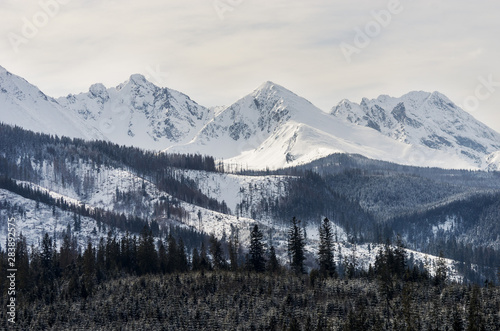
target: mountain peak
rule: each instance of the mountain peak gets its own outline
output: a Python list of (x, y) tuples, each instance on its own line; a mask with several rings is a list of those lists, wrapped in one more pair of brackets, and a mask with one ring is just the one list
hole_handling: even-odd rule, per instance
[(5, 68), (0, 65), (0, 74), (8, 73), (8, 72)]
[(129, 82), (133, 83), (137, 85), (143, 85), (150, 82), (145, 78), (145, 76), (141, 74), (132, 74), (129, 79)]
[(438, 91), (435, 91), (431, 93), (430, 96), (431, 97), (438, 99), (440, 99), (448, 103), (453, 103), (447, 96), (443, 94)]
[(267, 81), (263, 83), (254, 91), (256, 92), (272, 90), (276, 87), (283, 88), (277, 84), (276, 84), (271, 81)]
[(331, 110), (331, 114), (336, 117), (355, 124), (372, 128), (383, 134), (401, 142), (413, 145), (422, 145), (433, 150), (438, 150), (458, 155), (463, 159), (480, 168), (485, 168), (484, 155), (498, 150), (500, 146), (500, 135), (476, 120), (469, 114), (458, 107), (447, 97), (439, 92), (412, 91), (398, 98), (384, 96), (380, 96), (376, 99), (363, 98), (360, 104), (344, 100)]
[(271, 81), (266, 81), (257, 88), (250, 96), (256, 99), (264, 99), (269, 100), (270, 98), (276, 101), (282, 100), (282, 102), (286, 100), (289, 101), (292, 99), (296, 100), (297, 99), (303, 99), (295, 93), (284, 87)]
[(267, 81), (263, 83), (255, 90), (255, 92), (266, 91), (278, 91), (295, 94), (293, 92), (286, 88), (281, 85), (275, 83), (271, 81)]
[(274, 82), (267, 80), (269, 81), (265, 81), (264, 84), (263, 82), (259, 88), (273, 87), (271, 86), (276, 85)]
[(107, 90), (105, 86), (101, 83), (97, 83), (90, 86), (89, 91), (90, 95), (94, 96), (94, 97), (102, 99), (104, 101), (110, 98)]
[(89, 89), (89, 92), (95, 95), (101, 94), (102, 92), (106, 90), (106, 86), (101, 83), (98, 83), (91, 85)]
[(145, 76), (141, 74), (132, 74), (129, 78), (128, 80), (117, 86), (117, 90), (121, 90), (127, 86), (136, 87), (155, 87), (157, 86), (147, 80)]

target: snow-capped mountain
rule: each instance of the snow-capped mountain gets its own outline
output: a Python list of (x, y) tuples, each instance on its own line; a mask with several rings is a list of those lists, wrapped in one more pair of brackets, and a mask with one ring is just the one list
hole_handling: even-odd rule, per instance
[(56, 99), (50, 98), (30, 83), (0, 67), (0, 121), (35, 131), (86, 139), (101, 139), (124, 145), (161, 151), (212, 155), (228, 163), (250, 168), (277, 168), (298, 165), (335, 153), (355, 153), (374, 159), (410, 165), (450, 168), (485, 169), (500, 169), (500, 135), (475, 119), (440, 93), (412, 92), (400, 98), (381, 96), (374, 100), (365, 99), (359, 104), (344, 100), (329, 113), (323, 112), (308, 101), (283, 87), (268, 81), (253, 92), (227, 107), (205, 108), (178, 91), (159, 87), (146, 80), (144, 76), (136, 74), (120, 85), (108, 88), (101, 84), (92, 85), (88, 92)]
[(103, 135), (90, 124), (73, 115), (66, 109), (60, 106), (56, 100), (47, 96), (35, 86), (18, 76), (12, 74), (0, 66), (0, 121), (12, 125), (16, 125), (37, 132), (87, 139), (104, 139)]
[(59, 104), (68, 109), (102, 132), (108, 140), (121, 144), (137, 146), (142, 148), (159, 150), (175, 144), (180, 144), (189, 142), (208, 120), (213, 117), (213, 111), (199, 105), (186, 95), (174, 90), (166, 88), (161, 88), (146, 80), (144, 76), (135, 73), (125, 82), (114, 88), (107, 88), (101, 84), (95, 84), (90, 87), (89, 92), (76, 95), (71, 95), (57, 100)]
[(354, 103), (348, 100), (343, 100), (330, 112), (334, 116), (358, 125), (372, 128), (391, 138), (408, 144), (425, 146), (430, 149), (442, 151), (456, 155), (479, 168), (498, 168), (497, 154), (500, 149), (500, 134), (475, 119), (469, 114), (458, 107), (444, 95), (437, 92), (430, 93), (424, 92), (411, 92), (398, 98), (383, 95), (371, 100), (363, 98), (360, 104)]
[(417, 144), (413, 145), (387, 137), (372, 129), (353, 124), (325, 113), (306, 100), (281, 86), (267, 81), (253, 92), (222, 111), (202, 129), (193, 141), (186, 145), (170, 147), (167, 151), (191, 153), (206, 153), (225, 160), (230, 164), (238, 164), (252, 168), (279, 168), (305, 163), (335, 153), (357, 153), (371, 158), (406, 164), (445, 167), (468, 167), (472, 165), (455, 155)]
[(95, 84), (90, 87), (88, 92), (55, 99), (47, 96), (34, 85), (0, 67), (0, 121), (8, 124), (15, 125), (34, 131), (75, 138), (108, 140), (115, 143), (155, 150), (160, 150), (175, 144), (188, 143), (214, 115), (214, 111), (199, 105), (186, 95), (171, 89), (158, 87), (146, 80), (144, 76), (137, 74), (133, 75), (125, 82), (113, 88), (107, 88), (102, 84)]

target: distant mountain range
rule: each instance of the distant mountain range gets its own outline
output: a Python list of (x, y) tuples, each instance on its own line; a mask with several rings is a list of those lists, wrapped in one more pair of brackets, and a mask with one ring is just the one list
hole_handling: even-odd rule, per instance
[(305, 99), (272, 82), (266, 82), (254, 91), (228, 107), (208, 108), (200, 105), (181, 92), (156, 86), (137, 73), (116, 87), (108, 88), (101, 84), (92, 85), (88, 92), (55, 99), (46, 95), (32, 84), (0, 67), (0, 121), (34, 131), (86, 139), (104, 139), (120, 144), (167, 152), (198, 153), (212, 155), (229, 163), (255, 169), (288, 167), (309, 162), (334, 153), (355, 153), (374, 159), (416, 166), (500, 170), (500, 135), (458, 107), (445, 96), (437, 92), (411, 92), (399, 98), (381, 96), (373, 100), (364, 99), (358, 104), (344, 99), (328, 113), (321, 110)]

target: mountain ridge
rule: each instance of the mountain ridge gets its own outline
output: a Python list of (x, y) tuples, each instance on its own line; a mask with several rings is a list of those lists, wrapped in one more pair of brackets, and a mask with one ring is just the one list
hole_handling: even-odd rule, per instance
[(173, 144), (183, 143), (192, 139), (197, 132), (213, 114), (211, 110), (199, 105), (185, 94), (169, 88), (161, 88), (148, 81), (143, 75), (133, 73), (128, 80), (114, 87), (107, 88), (102, 84), (93, 84), (86, 93), (64, 97), (57, 99), (58, 103), (92, 122), (94, 126), (99, 126), (109, 140), (148, 149), (160, 150)]
[(468, 113), (462, 110), (444, 95), (436, 91), (431, 93), (419, 91), (421, 92), (410, 92), (398, 98), (386, 96), (380, 96), (376, 99), (363, 98), (359, 104), (344, 99), (336, 106), (332, 108), (330, 114), (357, 125), (369, 127), (397, 140), (410, 144), (421, 144), (431, 149), (445, 151), (460, 155), (471, 160), (479, 168), (496, 167), (499, 166), (488, 162), (490, 155), (500, 149), (500, 134), (475, 119)]
[(495, 170), (500, 169), (500, 135), (458, 107), (444, 95), (438, 92), (412, 91), (398, 98), (382, 94), (376, 99), (363, 98), (359, 104), (344, 99), (328, 113), (314, 106), (310, 101), (271, 81), (266, 81), (252, 92), (227, 107), (206, 108), (179, 91), (157, 86), (140, 74), (134, 74), (118, 86), (108, 88), (100, 83), (92, 84), (88, 91), (55, 99), (47, 96), (34, 85), (0, 67), (0, 107), (9, 110), (1, 112), (0, 121), (36, 131), (78, 138), (106, 140), (121, 144), (159, 151), (206, 154), (251, 168), (275, 168), (299, 165), (333, 153), (356, 153), (375, 159), (409, 165), (439, 167)]

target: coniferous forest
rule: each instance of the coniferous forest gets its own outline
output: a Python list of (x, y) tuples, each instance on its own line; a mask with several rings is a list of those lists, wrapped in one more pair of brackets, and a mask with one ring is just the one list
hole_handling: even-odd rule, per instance
[[(0, 300), (3, 308), (10, 303), (10, 258), (16, 261), (16, 324), (9, 322), (8, 309), (1, 309), (1, 328), (6, 329), (31, 330), (440, 330), (500, 330), (500, 182), (498, 173), (407, 167), (368, 159), (355, 155), (334, 155), (301, 167), (259, 172), (225, 167), (209, 156), (155, 153), (100, 141), (91, 142), (41, 134), (0, 124), (0, 193), (17, 198), (0, 201), (1, 228), (7, 231), (6, 223), (14, 215), (21, 223), (33, 215), (46, 215), (64, 224), (64, 230), (46, 229), (39, 239), (18, 234), (14, 247), (9, 241), (0, 243)], [(210, 194), (192, 173), (202, 173), (208, 178), (246, 175), (245, 181), (258, 176), (280, 177), (283, 193), (267, 196), (253, 183), (244, 188), (248, 196), (233, 207)], [(96, 196), (105, 197), (97, 183), (105, 183), (112, 172), (125, 172), (135, 179), (131, 185), (122, 178), (105, 193), (112, 197), (111, 208), (93, 206), (84, 202)], [(253, 220), (245, 227), (217, 236), (202, 226), (211, 212), (216, 226), (223, 223), (223, 215)], [(373, 245), (374, 262), (362, 267), (356, 260), (356, 255), (339, 257), (340, 242), (353, 246), (365, 244)], [(432, 268), (414, 260), (406, 249), (438, 256)], [(449, 272), (449, 258), (462, 278), (451, 278)], [(90, 233), (82, 231), (82, 219), (96, 225)], [(45, 187), (77, 196), (78, 200), (56, 195)], [(305, 228), (318, 230), (314, 245)], [(345, 239), (336, 238), (339, 228), (345, 232)], [(18, 202), (31, 202), (33, 208)]]
[[(15, 330), (98, 330), (105, 329), (146, 330), (377, 330), (498, 330), (500, 326), (500, 287), (488, 282), (481, 286), (452, 283), (447, 278), (446, 267), (442, 263), (432, 277), (428, 271), (408, 264), (408, 259), (401, 243), (392, 244), (388, 242), (378, 251), (375, 264), (367, 270), (349, 269), (342, 275), (338, 275), (333, 258), (332, 234), (327, 219), (322, 223), (321, 248), (318, 254), (319, 268), (306, 273), (303, 267), (303, 235), (294, 218), (290, 225), (288, 238), (290, 262), (283, 264), (277, 260), (273, 247), (268, 249), (262, 240), (262, 233), (256, 225), (252, 230), (248, 253), (243, 257), (239, 256), (238, 241), (222, 242), (213, 237), (198, 237), (202, 244), (191, 248), (184, 243), (197, 234), (175, 230), (165, 239), (155, 242), (151, 229), (145, 226), (139, 236), (126, 236), (119, 240), (110, 235), (95, 247), (90, 243), (84, 248), (77, 247), (70, 231), (65, 234), (63, 245), (56, 250), (48, 233), (42, 240), (41, 247), (30, 250), (22, 236), (17, 244), (16, 251), (18, 290), (16, 294), (17, 310)], [(2, 252), (1, 280), (7, 279), (7, 254)], [(1, 319), (4, 328), (12, 328), (3, 309)], [(9, 283), (1, 281), (1, 290), (5, 293)], [(6, 297), (2, 296), (2, 306), (7, 306)]]

